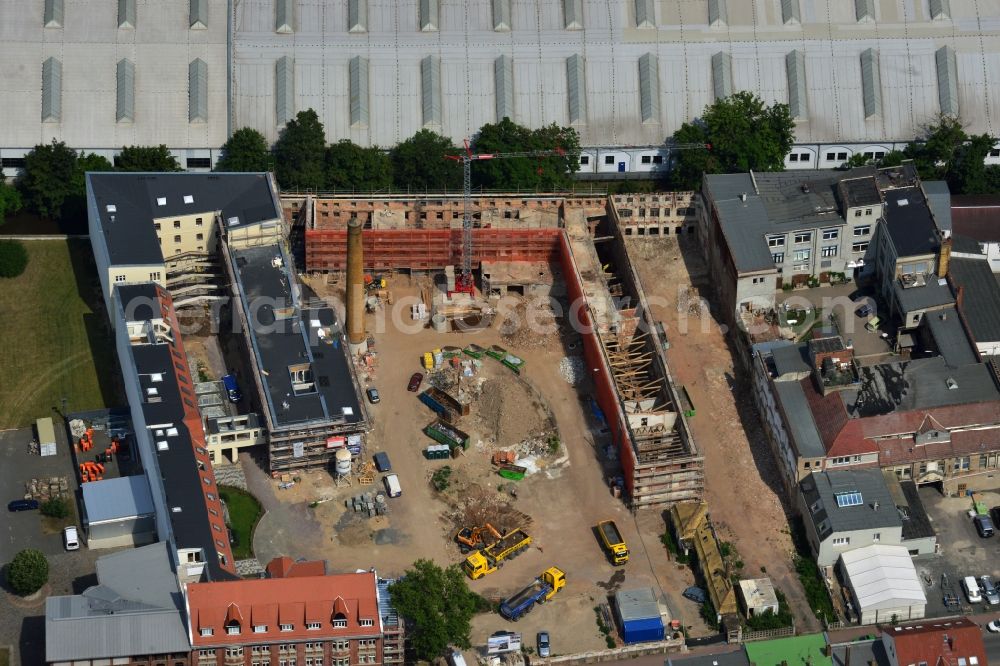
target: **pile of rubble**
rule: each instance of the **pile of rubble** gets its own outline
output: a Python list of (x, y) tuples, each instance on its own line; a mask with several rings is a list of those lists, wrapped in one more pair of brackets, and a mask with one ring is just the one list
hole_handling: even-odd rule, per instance
[(368, 518), (379, 516), (386, 515), (388, 508), (385, 495), (379, 492), (365, 492), (360, 495), (352, 497), (345, 501), (346, 507), (360, 514), (366, 514)]
[(25, 495), (24, 499), (34, 499), (40, 502), (44, 502), (54, 498), (61, 498), (68, 499), (70, 495), (68, 481), (65, 476), (40, 479), (33, 478), (25, 483)]
[(677, 311), (682, 315), (687, 315), (701, 318), (703, 311), (707, 310), (707, 305), (703, 300), (698, 290), (690, 285), (679, 289), (678, 294)]
[(528, 527), (532, 521), (530, 516), (513, 508), (507, 495), (473, 484), (459, 494), (458, 503), (444, 518), (456, 528), (482, 526), (489, 524), (501, 532)]
[(520, 300), (514, 308), (505, 310), (499, 327), (499, 331), (507, 347), (512, 349), (537, 348), (549, 346), (556, 339), (558, 332), (558, 322), (549, 302), (542, 300)]
[(558, 370), (561, 377), (571, 385), (576, 386), (582, 382), (586, 376), (586, 365), (583, 358), (579, 356), (568, 356), (561, 359)]

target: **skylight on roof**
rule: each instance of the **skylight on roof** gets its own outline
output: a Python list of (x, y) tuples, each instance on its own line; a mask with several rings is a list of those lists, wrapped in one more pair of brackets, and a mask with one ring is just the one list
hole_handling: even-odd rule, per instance
[(157, 450), (161, 452), (169, 450), (169, 443), (165, 440), (161, 440), (156, 442)]
[(109, 213), (114, 213), (118, 210), (117, 209), (115, 204), (108, 204), (106, 207), (106, 211)]
[(157, 205), (160, 206), (165, 206), (167, 202), (166, 197), (158, 197), (157, 200)]
[(174, 436), (174, 437), (178, 436), (179, 432), (177, 428), (175, 427), (169, 427), (166, 432), (167, 436)]
[(862, 494), (859, 492), (854, 491), (852, 492), (837, 493), (835, 496), (838, 507), (845, 508), (843, 507), (857, 506), (863, 504)]
[(183, 199), (184, 204), (193, 204), (194, 202), (194, 197), (191, 195), (185, 195), (184, 194)]
[(162, 373), (152, 373), (150, 376), (151, 381), (155, 383), (156, 382), (161, 382), (163, 381), (163, 377)]
[(897, 201), (897, 205), (901, 207), (903, 206), (907, 206), (909, 203), (908, 199), (904, 198), (902, 198)]

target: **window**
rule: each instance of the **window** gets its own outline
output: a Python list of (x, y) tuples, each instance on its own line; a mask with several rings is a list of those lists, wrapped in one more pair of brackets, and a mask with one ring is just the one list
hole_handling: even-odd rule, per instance
[(243, 656), (243, 647), (230, 647), (226, 648), (226, 657), (239, 657)]
[(211, 168), (211, 158), (198, 158), (188, 157), (186, 160), (186, 164), (188, 169), (197, 169), (195, 168), (207, 169)]
[(848, 159), (847, 154), (846, 152), (838, 152), (837, 155), (837, 159), (840, 161), (844, 161)]
[(793, 260), (796, 262), (808, 262), (811, 257), (811, 249), (802, 249), (794, 251)]
[(859, 225), (854, 228), (853, 233), (854, 237), (860, 237), (869, 236), (871, 233), (871, 225)]
[[(1000, 157), (1000, 149), (992, 149), (989, 153), (990, 158), (991, 157)], [(7, 160), (3, 161), (5, 162), (4, 166), (10, 166), (6, 164)], [(23, 166), (23, 160), (21, 165), (18, 166)]]
[(844, 508), (846, 507), (863, 505), (863, 501), (861, 493), (856, 491), (846, 492), (836, 493), (835, 496), (838, 507)]
[(873, 214), (873, 210), (871, 208), (867, 208), (865, 211), (865, 216), (870, 216)]
[(779, 236), (767, 236), (768, 246), (773, 248), (778, 247), (784, 247), (785, 243), (785, 238), (784, 234)]
[(757, 284), (759, 284), (764, 283), (765, 279), (764, 277), (755, 277), (753, 278), (752, 279), (752, 283), (756, 285)]
[(798, 162), (799, 160), (799, 156), (797, 153), (794, 153), (790, 154), (789, 159), (792, 162)]
[(834, 240), (839, 238), (839, 229), (826, 229), (822, 231), (822, 240)]
[(647, 155), (642, 155), (641, 158), (641, 163), (644, 164), (650, 164), (651, 162), (651, 156)]
[(970, 468), (970, 456), (955, 459), (953, 465), (953, 471), (968, 471)]
[(347, 619), (334, 619), (333, 624), (334, 628), (347, 628)]
[(19, 169), (24, 168), (26, 163), (25, 158), (14, 158), (6, 157), (1, 159), (0, 160), (0, 167), (4, 168)]
[(124, 275), (116, 275), (115, 278), (115, 282), (119, 283), (127, 281), (126, 280), (126, 276)]
[(173, 227), (174, 229), (178, 229), (181, 227), (181, 223), (180, 220), (175, 220), (173, 223)]
[(161, 224), (158, 222), (153, 224), (156, 231), (160, 231), (161, 229)]
[(157, 281), (161, 279), (161, 273), (159, 272), (151, 272), (150, 275), (150, 281)]
[(240, 628), (238, 624), (234, 624), (226, 627), (226, 631), (228, 635), (240, 635)]
[(811, 232), (798, 232), (794, 234), (794, 243), (798, 244), (803, 243), (807, 243), (811, 242), (812, 235)]
[(200, 241), (204, 239), (204, 234), (202, 233), (197, 233), (196, 236), (196, 240), (198, 240)]
[(588, 165), (589, 163), (589, 156), (585, 155), (581, 155), (580, 158), (580, 164), (583, 165)]
[(652, 159), (654, 165), (655, 164), (662, 164), (663, 160), (663, 156), (661, 155), (654, 155)]
[(861, 242), (857, 243), (852, 243), (852, 252), (864, 252), (868, 249), (869, 243), (867, 242)]
[(858, 210), (855, 210), (855, 217), (860, 217), (862, 216), (862, 212), (860, 209), (856, 209)]
[(838, 252), (838, 245), (832, 245), (830, 246), (824, 246), (821, 251), (822, 257), (833, 257), (837, 256)]
[(604, 159), (604, 163), (607, 165), (613, 165), (615, 162), (615, 156), (613, 155), (606, 155)]
[(773, 262), (776, 264), (780, 264), (784, 262), (785, 257), (784, 252), (779, 252), (777, 253), (773, 253), (772, 256)]
[[(212, 628), (201, 628), (200, 633), (201, 637), (209, 637), (213, 635), (214, 631)], [(189, 562), (193, 560), (190, 559), (190, 552), (189, 555)]]
[(850, 537), (836, 537), (832, 539), (832, 545), (836, 546), (849, 545), (850, 541)]
[(875, 543), (879, 543), (880, 541), (880, 533), (877, 532), (873, 534), (873, 542)]
[(280, 631), (285, 632), (289, 632), (293, 631), (293, 625), (291, 624), (280, 624)]
[(318, 630), (322, 627), (321, 626), (319, 622), (307, 622), (306, 625), (306, 629), (309, 630)]
[(181, 241), (181, 236), (179, 235), (175, 235), (173, 238), (174, 243), (180, 243)]
[(799, 157), (801, 162), (809, 162), (811, 161), (811, 157), (810, 153), (801, 153)]

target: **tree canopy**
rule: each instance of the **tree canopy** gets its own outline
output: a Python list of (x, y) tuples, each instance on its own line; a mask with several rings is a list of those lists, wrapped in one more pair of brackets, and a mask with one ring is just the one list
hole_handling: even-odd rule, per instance
[(457, 190), (462, 188), (462, 169), (460, 164), (453, 160), (445, 159), (445, 155), (455, 155), (459, 152), (448, 138), (426, 129), (422, 129), (411, 137), (395, 146), (390, 153), (392, 164), (394, 180), (397, 187), (416, 191), (449, 189)]
[(14, 187), (6, 183), (3, 179), (2, 173), (0, 175), (0, 225), (2, 225), (8, 216), (18, 211), (22, 206), (22, 200), (20, 192)]
[(235, 131), (222, 148), (222, 156), (217, 162), (214, 170), (222, 172), (261, 172), (268, 171), (271, 167), (271, 152), (265, 137), (259, 132), (253, 128), (245, 127)]
[(78, 165), (78, 154), (64, 143), (53, 140), (50, 144), (37, 145), (25, 157), (25, 162), (18, 184), (24, 202), (28, 208), (43, 217), (58, 219), (62, 218), (64, 202), (73, 194)]
[(27, 267), (29, 257), (25, 247), (20, 241), (0, 239), (0, 278), (12, 278), (21, 275)]
[(287, 123), (274, 147), (275, 175), (281, 188), (323, 190), (326, 175), (325, 170), (326, 144), (324, 128), (313, 108), (300, 112)]
[(567, 188), (571, 183), (573, 173), (579, 169), (579, 138), (576, 129), (553, 124), (534, 130), (514, 123), (507, 117), (498, 123), (485, 125), (481, 128), (473, 144), (476, 153), (553, 152), (557, 153), (549, 156), (536, 156), (477, 161), (471, 168), (475, 184), (492, 189), (526, 189), (550, 191)]
[(392, 164), (388, 154), (382, 149), (376, 146), (364, 148), (346, 139), (329, 146), (326, 151), (326, 186), (331, 189), (367, 192), (386, 189), (392, 187)]
[(846, 169), (865, 166), (888, 167), (899, 166), (906, 157), (902, 151), (893, 150), (887, 153), (881, 158), (877, 159), (868, 157), (862, 153), (856, 153), (840, 167)]
[(7, 573), (7, 580), (13, 590), (21, 596), (26, 596), (37, 592), (48, 581), (49, 565), (43, 553), (35, 549), (25, 549), (16, 554), (8, 566)]
[(673, 185), (693, 190), (699, 185), (703, 173), (729, 173), (754, 171), (780, 171), (784, 169), (784, 159), (794, 143), (794, 123), (787, 104), (779, 103), (769, 106), (750, 91), (740, 91), (727, 98), (721, 99), (706, 107), (700, 118), (684, 123), (673, 135), (673, 143), (703, 146), (677, 150), (675, 167), (672, 172)]
[(470, 647), (471, 620), (483, 601), (469, 589), (465, 577), (458, 565), (452, 565), (443, 569), (430, 560), (420, 559), (389, 589), (393, 605), (401, 615), (412, 623), (413, 630), (408, 632), (408, 639), (418, 659), (431, 660), (443, 654), (449, 645), (465, 648)]
[(932, 124), (926, 127), (923, 140), (909, 143), (904, 151), (905, 156), (913, 160), (922, 180), (946, 180), (953, 194), (1000, 194), (1000, 167), (993, 165), (985, 165), (984, 161), (995, 144), (997, 139), (987, 134), (968, 135), (957, 118), (942, 115)]
[(161, 144), (157, 146), (128, 146), (123, 148), (116, 160), (116, 168), (121, 171), (140, 172), (177, 172), (182, 170), (181, 166), (165, 145)]

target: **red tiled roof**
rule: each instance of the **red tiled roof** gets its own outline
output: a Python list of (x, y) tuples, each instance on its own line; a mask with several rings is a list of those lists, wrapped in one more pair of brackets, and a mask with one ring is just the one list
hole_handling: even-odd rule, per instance
[[(344, 636), (378, 636), (380, 629), (375, 574), (371, 572), (289, 578), (251, 579), (227, 582), (193, 583), (188, 586), (188, 602), (195, 646), (239, 645), (271, 640), (303, 640)], [(347, 628), (335, 628), (332, 622), (339, 612), (347, 619)], [(227, 634), (225, 625), (234, 621), (240, 624), (240, 634)], [(320, 624), (320, 630), (306, 630), (306, 622)], [(280, 624), (292, 624), (293, 630), (285, 632), (280, 630)], [(254, 632), (254, 625), (268, 627), (262, 634)], [(372, 620), (372, 627), (361, 627), (361, 620)], [(212, 636), (201, 636), (201, 629), (212, 629)]]
[(987, 662), (980, 628), (972, 621), (965, 617), (952, 620), (927, 620), (894, 627), (883, 627), (883, 634), (894, 646), (896, 656), (895, 663), (906, 666), (923, 662), (931, 666), (956, 665), (960, 657), (965, 658), (967, 664), (971, 664), (971, 658), (976, 656), (979, 666), (986, 666)]
[(883, 466), (936, 458), (940, 459), (977, 453), (983, 451), (1000, 449), (1000, 427), (986, 429), (959, 431), (955, 431), (950, 434), (950, 441), (917, 445), (912, 437), (903, 437), (879, 440), (880, 462)]
[(267, 572), (271, 578), (281, 578), (311, 576), (321, 576), (326, 575), (326, 567), (325, 562), (317, 560), (297, 562), (286, 556), (275, 558), (268, 563), (266, 567)]

